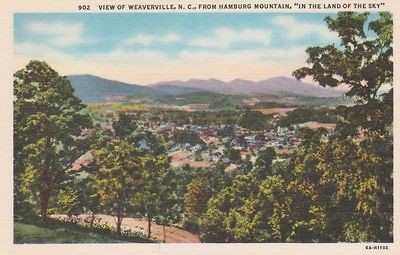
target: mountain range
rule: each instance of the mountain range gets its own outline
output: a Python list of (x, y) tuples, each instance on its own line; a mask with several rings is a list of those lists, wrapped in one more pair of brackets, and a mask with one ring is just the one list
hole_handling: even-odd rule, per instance
[(168, 85), (177, 87), (198, 89), (220, 93), (233, 94), (242, 94), (249, 95), (266, 94), (289, 93), (305, 96), (328, 97), (332, 97), (341, 96), (343, 92), (330, 88), (325, 88), (307, 83), (301, 82), (295, 79), (281, 76), (255, 82), (247, 80), (237, 79), (228, 82), (224, 82), (220, 80), (214, 79), (203, 80), (199, 79), (193, 79), (186, 81), (177, 81), (161, 82), (149, 85), (150, 87), (157, 88), (161, 88)]
[(83, 74), (81, 75), (72, 75), (68, 76), (72, 86), (75, 90), (76, 95), (85, 103), (103, 102), (119, 100), (130, 97), (156, 97), (172, 95), (182, 95), (202, 91), (209, 91), (217, 93), (228, 94), (258, 95), (263, 94), (294, 94), (303, 96), (326, 97), (338, 97), (342, 95), (344, 91), (339, 91), (332, 88), (326, 88), (302, 82), (295, 79), (281, 76), (255, 82), (247, 80), (236, 79), (229, 82), (213, 79), (201, 80), (203, 79), (193, 79), (186, 81), (172, 81), (160, 82), (146, 86), (131, 84), (113, 80), (106, 79), (93, 75)]

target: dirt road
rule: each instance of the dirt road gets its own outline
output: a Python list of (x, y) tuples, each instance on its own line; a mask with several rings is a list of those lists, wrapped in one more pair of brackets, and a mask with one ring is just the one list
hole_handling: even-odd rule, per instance
[[(199, 236), (184, 230), (175, 227), (167, 226), (165, 227), (166, 237), (166, 243), (200, 243)], [(147, 234), (147, 221), (145, 220), (133, 218), (124, 218), (122, 222), (122, 228), (131, 228), (137, 230), (141, 230)], [(151, 237), (156, 239), (163, 242), (164, 237), (163, 226), (152, 222), (151, 233)], [(115, 222), (112, 216), (108, 215), (96, 215), (96, 218), (101, 218), (100, 223), (107, 223), (111, 225), (116, 228)], [(62, 219), (67, 215), (52, 215), (51, 217)]]

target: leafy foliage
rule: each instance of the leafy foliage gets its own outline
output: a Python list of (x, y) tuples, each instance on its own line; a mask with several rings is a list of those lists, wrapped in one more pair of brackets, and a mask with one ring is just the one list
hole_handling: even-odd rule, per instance
[(188, 231), (195, 233), (199, 233), (199, 222), (198, 218), (192, 218), (188, 217), (190, 218), (185, 218), (182, 222), (182, 228)]
[(377, 37), (372, 39), (367, 38), (364, 25), (368, 17), (368, 13), (341, 12), (337, 18), (327, 17), (326, 19), (329, 29), (338, 33), (341, 39), (341, 47), (337, 47), (330, 45), (323, 47), (309, 47), (307, 50), (309, 57), (306, 62), (311, 66), (300, 68), (293, 73), (298, 79), (310, 75), (323, 86), (335, 87), (342, 84), (350, 85), (350, 89), (347, 93), (348, 96), (357, 96), (361, 102), (366, 102), (377, 97), (379, 88), (385, 84), (389, 84), (393, 82), (393, 63), (391, 59), (393, 52), (392, 46), (393, 38), (393, 25), (391, 13), (380, 13), (380, 19), (369, 23), (369, 29), (376, 33)]
[(194, 132), (189, 130), (176, 130), (173, 135), (173, 139), (176, 143), (180, 144), (184, 144), (188, 143), (191, 145), (196, 145), (198, 144), (203, 145), (204, 143), (202, 139)]
[(130, 205), (129, 200), (134, 193), (135, 189), (138, 184), (139, 174), (141, 163), (137, 158), (138, 153), (138, 149), (123, 140), (111, 138), (104, 147), (92, 149), (93, 159), (94, 159), (90, 167), (90, 177), (93, 183), (95, 195), (99, 198), (100, 205), (103, 211), (110, 213), (116, 217), (117, 232), (121, 235), (121, 226), (123, 215), (127, 213), (129, 205)]
[(68, 215), (77, 214), (83, 211), (83, 206), (81, 198), (80, 200), (79, 191), (76, 189), (71, 187), (67, 187), (62, 189), (59, 193), (56, 198), (55, 207), (51, 209), (53, 209), (53, 213), (60, 214), (65, 213)]
[(384, 85), (392, 87), (393, 78), (392, 47), (393, 21), (390, 13), (380, 13), (379, 19), (370, 22), (367, 27), (378, 36), (369, 39), (364, 29), (369, 13), (340, 13), (336, 19), (330, 17), (326, 19), (330, 30), (338, 32), (341, 39), (341, 48), (331, 45), (324, 47), (311, 47), (307, 49), (309, 67), (300, 68), (293, 73), (298, 79), (310, 75), (323, 86), (335, 87), (342, 84), (351, 86), (347, 96), (357, 97), (356, 105), (349, 107), (337, 107), (342, 119), (329, 143), (322, 143), (316, 140), (308, 142), (303, 163), (298, 166), (299, 179), (303, 179), (313, 191), (310, 208), (318, 208), (319, 213), (324, 221), (320, 223), (321, 233), (320, 238), (331, 240), (352, 242), (369, 241), (385, 242), (393, 240), (393, 95), (393, 88), (386, 92), (381, 89)]
[[(61, 185), (68, 177), (68, 170), (73, 162), (82, 154), (85, 148), (81, 133), (83, 129), (90, 126), (88, 115), (83, 111), (84, 107), (78, 98), (74, 96), (70, 82), (64, 77), (59, 76), (57, 72), (44, 62), (32, 61), (25, 67), (14, 74), (14, 157), (15, 181), (16, 193), (21, 192), (24, 198), (35, 202), (35, 209), (39, 210), (43, 221), (47, 216), (47, 211), (51, 197), (59, 190)], [(18, 208), (18, 200), (16, 205)]]
[[(338, 32), (342, 42), (341, 46), (312, 47), (307, 49), (309, 66), (293, 72), (298, 79), (310, 75), (323, 86), (335, 87), (341, 84), (350, 84), (349, 96), (355, 96), (357, 100), (354, 106), (338, 108), (336, 112), (339, 116), (337, 128), (328, 141), (322, 138), (327, 136), (327, 131), (322, 129), (315, 130), (305, 129), (301, 130), (304, 141), (302, 148), (295, 153), (290, 164), (272, 166), (273, 150), (260, 151), (253, 170), (246, 175), (237, 175), (231, 186), (225, 188), (209, 200), (206, 213), (201, 217), (200, 232), (202, 241), (210, 242), (391, 242), (393, 238), (393, 108), (392, 91), (377, 93), (383, 85), (392, 85), (392, 35), (392, 23), (390, 14), (381, 12), (379, 20), (369, 22), (369, 28), (376, 32), (377, 38), (367, 39), (364, 26), (369, 14), (347, 13), (340, 13), (336, 19), (328, 17), (327, 22), (330, 29)], [(301, 121), (302, 109), (294, 112), (300, 119), (293, 118), (293, 121)]]
[(250, 108), (245, 108), (245, 109), (238, 120), (238, 124), (243, 127), (247, 128), (251, 130), (264, 130), (266, 126), (266, 124), (268, 117), (260, 112), (256, 111), (251, 111)]
[(259, 180), (264, 179), (267, 175), (271, 175), (272, 167), (272, 160), (276, 157), (276, 153), (274, 149), (272, 147), (268, 147), (259, 151), (259, 153), (255, 163), (255, 173), (257, 177)]
[(313, 121), (325, 123), (335, 123), (339, 121), (339, 117), (337, 113), (333, 110), (328, 108), (298, 108), (294, 110), (289, 112), (288, 111), (287, 115), (279, 120), (279, 126), (288, 127), (295, 124), (305, 123), (303, 122)]
[(221, 94), (212, 92), (204, 91), (199, 92), (190, 93), (180, 96), (168, 96), (156, 98), (155, 100), (157, 103), (166, 104), (182, 105), (197, 104), (208, 104), (210, 109), (216, 109), (221, 110), (228, 109), (234, 109), (243, 105), (242, 100), (249, 96), (239, 95)]
[(153, 135), (149, 134), (145, 139), (148, 146), (140, 151), (138, 158), (140, 161), (140, 173), (136, 192), (130, 196), (129, 203), (136, 212), (144, 216), (148, 222), (148, 236), (150, 239), (151, 231), (151, 224), (153, 220), (164, 225), (169, 224), (178, 217), (178, 209), (175, 205), (177, 200), (175, 192), (176, 188), (175, 173), (169, 166), (169, 159), (163, 146), (161, 140)]
[(198, 177), (188, 184), (187, 191), (185, 195), (185, 211), (188, 216), (192, 218), (201, 216), (205, 212), (209, 198), (213, 195), (213, 191), (208, 180), (204, 177)]

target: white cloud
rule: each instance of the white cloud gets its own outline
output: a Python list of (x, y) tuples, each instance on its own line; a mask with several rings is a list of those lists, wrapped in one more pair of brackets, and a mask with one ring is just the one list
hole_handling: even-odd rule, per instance
[(251, 49), (235, 51), (223, 51), (203, 50), (195, 51), (185, 50), (174, 56), (169, 55), (159, 50), (128, 50), (121, 47), (109, 52), (83, 55), (72, 55), (48, 46), (30, 43), (15, 44), (15, 57), (17, 65), (16, 70), (23, 67), (32, 59), (46, 60), (52, 67), (63, 75), (71, 74), (88, 73), (106, 78), (139, 84), (146, 84), (168, 80), (185, 80), (193, 78), (199, 78), (203, 79), (214, 78), (229, 81), (238, 78), (253, 80), (260, 80), (270, 77), (283, 75), (288, 77), (294, 69), (302, 65), (305, 54), (303, 48), (294, 48), (285, 50), (279, 49)]
[(32, 21), (31, 23), (27, 24), (26, 29), (30, 32), (39, 35), (47, 37), (49, 43), (53, 45), (64, 46), (69, 46), (84, 43), (85, 41), (83, 37), (83, 25), (79, 23), (67, 23), (59, 21), (53, 23), (49, 23), (38, 21)]
[(140, 45), (147, 46), (156, 43), (160, 42), (163, 43), (171, 43), (179, 41), (182, 39), (181, 35), (180, 35), (176, 33), (168, 33), (157, 37), (156, 36), (149, 34), (139, 34), (129, 38), (124, 41), (125, 46), (126, 45)]
[(16, 43), (14, 46), (14, 55), (18, 57), (21, 57), (33, 59), (44, 59), (42, 60), (56, 58), (61, 60), (62, 59), (71, 59), (74, 57), (70, 55), (62, 52), (51, 47), (41, 44), (37, 44), (29, 42), (26, 42), (22, 43)]
[(289, 63), (297, 62), (304, 59), (306, 55), (304, 48), (290, 48), (288, 49), (251, 49), (238, 51), (224, 52), (217, 52), (205, 50), (197, 51), (191, 51), (185, 50), (181, 52), (177, 57), (181, 60), (190, 60), (192, 65), (201, 64), (209, 64), (215, 62), (225, 63), (228, 65), (241, 65), (245, 68), (244, 64), (250, 64), (259, 63), (269, 65), (286, 65)]
[(273, 19), (273, 23), (284, 28), (287, 32), (288, 37), (291, 39), (297, 39), (302, 38), (306, 36), (311, 36), (316, 35), (322, 40), (337, 41), (338, 37), (337, 33), (331, 31), (327, 28), (325, 24), (319, 24), (309, 23), (295, 19), (294, 17), (288, 16), (278, 16)]
[(169, 33), (167, 34), (166, 34), (160, 38), (160, 41), (166, 43), (177, 42), (182, 40), (182, 39), (181, 35), (180, 35), (176, 33)]
[(271, 40), (271, 31), (267, 30), (259, 29), (245, 29), (236, 31), (231, 28), (223, 27), (225, 28), (219, 28), (214, 31), (213, 35), (206, 37), (202, 37), (194, 39), (189, 42), (189, 45), (207, 48), (227, 48), (236, 43), (249, 42), (257, 43), (262, 44), (269, 44)]
[(152, 44), (155, 40), (155, 37), (151, 35), (141, 34), (139, 34), (135, 36), (127, 39), (125, 40), (125, 44), (131, 45), (135, 44), (144, 45), (148, 45)]

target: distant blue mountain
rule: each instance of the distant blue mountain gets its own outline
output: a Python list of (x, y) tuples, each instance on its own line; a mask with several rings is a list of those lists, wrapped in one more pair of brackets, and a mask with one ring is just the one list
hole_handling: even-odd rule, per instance
[(85, 103), (116, 101), (132, 97), (160, 97), (172, 95), (181, 95), (203, 91), (207, 91), (215, 93), (230, 94), (252, 95), (269, 94), (294, 94), (303, 96), (330, 97), (339, 97), (345, 92), (336, 90), (332, 88), (324, 88), (320, 86), (304, 83), (292, 78), (284, 77), (276, 77), (256, 82), (237, 79), (230, 82), (224, 82), (219, 80), (213, 79), (202, 80), (198, 79), (193, 79), (186, 81), (177, 81), (161, 82), (147, 86), (143, 86), (106, 79), (92, 75), (85, 74), (83, 75), (72, 75), (68, 76), (76, 95)]
[(180, 81), (158, 82), (149, 86), (155, 88), (160, 88), (168, 84), (169, 86), (173, 85), (178, 87), (193, 88), (220, 93), (231, 94), (253, 95), (266, 94), (287, 94), (289, 93), (303, 96), (330, 97), (340, 97), (345, 92), (327, 87), (326, 88), (319, 86), (299, 81), (293, 78), (279, 76), (256, 82), (247, 80), (237, 79), (228, 82), (224, 82), (220, 80), (212, 79), (203, 80), (197, 79), (193, 79), (186, 81)]
[(166, 84), (160, 88), (155, 88), (126, 83), (102, 78), (94, 75), (82, 74), (84, 75), (71, 75), (67, 77), (71, 82), (71, 84), (75, 91), (75, 95), (79, 97), (84, 103), (91, 103), (100, 102), (115, 101), (130, 97), (143, 97), (156, 96), (175, 95), (179, 95), (201, 91), (201, 89), (180, 87)]

